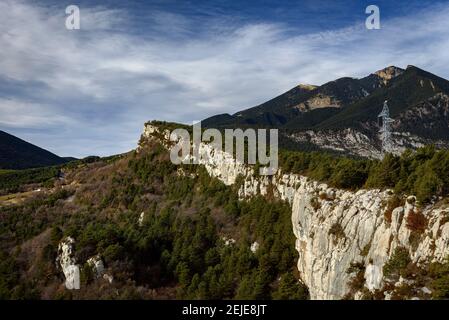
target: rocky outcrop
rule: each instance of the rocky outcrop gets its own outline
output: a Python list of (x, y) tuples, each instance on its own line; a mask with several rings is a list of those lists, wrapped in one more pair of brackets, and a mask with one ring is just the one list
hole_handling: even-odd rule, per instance
[(100, 256), (98, 255), (92, 257), (87, 260), (87, 264), (91, 267), (93, 272), (97, 279), (104, 275), (105, 269), (104, 264)]
[(316, 109), (322, 108), (326, 108), (330, 107), (335, 108), (340, 108), (342, 104), (341, 103), (340, 101), (333, 96), (326, 95), (319, 93), (304, 102), (302, 102), (295, 106), (292, 107), (294, 108), (304, 112)]
[[(387, 202), (393, 193), (388, 190), (361, 190), (354, 192), (332, 188), (326, 185), (295, 174), (286, 174), (279, 171), (273, 176), (256, 176), (252, 168), (236, 161), (229, 155), (217, 150), (206, 144), (201, 144), (200, 153), (205, 156), (201, 161), (210, 175), (216, 177), (228, 185), (240, 182), (239, 197), (243, 199), (259, 194), (265, 195), (271, 192), (274, 196), (289, 202), (292, 206), (292, 228), (296, 238), (296, 248), (299, 254), (297, 266), (303, 281), (308, 287), (312, 299), (341, 299), (350, 291), (348, 284), (354, 275), (348, 271), (352, 264), (358, 264), (363, 271), (364, 286), (367, 290), (374, 291), (382, 288), (386, 280), (382, 268), (398, 248), (404, 248), (410, 254), (410, 259), (419, 266), (434, 261), (442, 261), (449, 255), (449, 206), (430, 206), (423, 209), (416, 208), (414, 197), (408, 197), (403, 205), (392, 208), (387, 207)], [(414, 230), (411, 220), (417, 213), (427, 222), (423, 230)], [(156, 128), (150, 127), (147, 132), (155, 132)], [(356, 292), (355, 297), (361, 297), (360, 292)], [(241, 180), (236, 179), (241, 176)]]
[(223, 243), (224, 241), (225, 246), (231, 246), (235, 244), (236, 242), (236, 240), (232, 238), (229, 238), (225, 236), (223, 236), (222, 239)]
[(138, 225), (141, 226), (142, 226), (145, 218), (145, 213), (144, 211), (140, 213), (138, 220)]
[(60, 242), (58, 248), (58, 253), (56, 261), (62, 269), (63, 273), (65, 277), (65, 285), (67, 289), (71, 290), (76, 289), (80, 289), (80, 269), (78, 264), (77, 266), (74, 256), (74, 245), (75, 241), (72, 237), (67, 237)]
[[(339, 130), (317, 131), (310, 130), (294, 133), (286, 136), (294, 142), (313, 144), (321, 149), (339, 152), (356, 156), (360, 156), (373, 159), (381, 159), (382, 155), (380, 147), (380, 140), (369, 137), (365, 134), (355, 129), (349, 128)], [(407, 149), (416, 149), (432, 143), (438, 148), (445, 148), (449, 147), (448, 141), (426, 138), (412, 134), (406, 131), (396, 131), (392, 133), (392, 153), (399, 155)], [(378, 128), (371, 128), (370, 132), (377, 132)], [(397, 122), (400, 124), (400, 117)]]
[[(439, 208), (431, 206), (421, 212), (415, 205), (415, 197), (409, 197), (404, 205), (393, 209), (390, 221), (386, 212), (392, 208), (387, 208), (387, 202), (391, 195), (391, 191), (371, 190), (361, 190), (354, 192), (336, 189), (293, 174), (284, 174), (271, 177), (258, 178), (247, 177), (239, 192), (241, 198), (250, 197), (258, 193), (266, 194), (269, 187), (273, 190), (274, 195), (292, 203), (292, 225), (296, 239), (296, 248), (299, 254), (298, 267), (303, 281), (308, 287), (312, 299), (342, 299), (349, 291), (348, 283), (354, 275), (347, 272), (352, 263), (360, 263), (364, 268), (365, 287), (372, 291), (381, 289), (385, 281), (382, 268), (399, 246), (408, 249), (412, 261), (418, 265), (422, 265), (436, 261), (442, 262), (449, 254), (449, 206)], [(427, 228), (419, 234), (409, 226), (409, 216), (420, 212), (428, 222)]]
[(308, 84), (299, 84), (298, 86), (299, 88), (307, 91), (311, 91), (317, 88), (319, 86)]
[[(380, 148), (373, 144), (372, 139), (365, 134), (350, 128), (341, 130), (317, 131), (310, 130), (289, 134), (287, 137), (295, 142), (312, 144), (322, 149), (345, 153), (370, 158), (378, 159), (382, 156)], [(396, 144), (394, 147), (397, 148)]]
[(108, 282), (111, 283), (113, 282), (113, 276), (109, 274), (106, 273), (106, 271), (103, 260), (99, 254), (97, 254), (86, 261), (88, 266), (91, 268), (96, 279), (98, 279), (102, 278)]
[(354, 275), (347, 272), (352, 263), (358, 263), (364, 266), (365, 287), (372, 291), (381, 289), (384, 283), (383, 267), (398, 247), (403, 247), (407, 249), (413, 262), (421, 265), (436, 261), (442, 262), (449, 254), (449, 207), (427, 207), (421, 213), (429, 223), (424, 231), (418, 234), (408, 225), (409, 216), (421, 211), (415, 205), (414, 197), (409, 197), (404, 205), (393, 209), (390, 222), (386, 213), (389, 209), (386, 204), (391, 195), (391, 191), (371, 190), (361, 190), (354, 192), (330, 188), (325, 184), (321, 184), (301, 176), (287, 174), (257, 179), (249, 176), (240, 189), (240, 196), (243, 198), (252, 196), (257, 193), (265, 194), (269, 184), (274, 191), (274, 195), (292, 203), (292, 225), (296, 239), (296, 248), (299, 254), (298, 269), (304, 282), (308, 287), (312, 299), (342, 299), (349, 291), (348, 283)]
[[(309, 287), (312, 299), (340, 299), (350, 290), (347, 286), (351, 276), (347, 271), (352, 263), (361, 263), (365, 268), (365, 287), (372, 291), (376, 289), (381, 289), (384, 281), (383, 267), (397, 247), (403, 247), (408, 251), (413, 262), (420, 264), (443, 260), (449, 253), (449, 223), (442, 223), (446, 211), (442, 209), (428, 208), (422, 213), (428, 221), (428, 226), (418, 239), (412, 237), (412, 231), (407, 224), (409, 216), (419, 210), (407, 201), (405, 205), (394, 209), (392, 213), (391, 222), (387, 221), (384, 214), (387, 209), (384, 201), (389, 198), (388, 191), (370, 190), (360, 190), (356, 193), (337, 190), (335, 200), (315, 200), (318, 204), (311, 202), (316, 194), (307, 184), (299, 188), (294, 200), (292, 216), (293, 228), (297, 238), (296, 247), (299, 253), (298, 268), (302, 274), (303, 280)], [(336, 233), (331, 232), (337, 224), (342, 232)]]
[(376, 75), (381, 79), (384, 85), (387, 85), (390, 80), (402, 74), (405, 71), (402, 69), (394, 66), (391, 66), (387, 67), (374, 73)]
[(250, 248), (251, 252), (256, 253), (259, 248), (259, 244), (257, 241), (252, 243)]

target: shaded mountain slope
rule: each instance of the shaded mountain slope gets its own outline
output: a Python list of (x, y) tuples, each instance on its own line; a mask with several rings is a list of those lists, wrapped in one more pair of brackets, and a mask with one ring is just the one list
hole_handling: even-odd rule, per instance
[(48, 151), (0, 130), (0, 169), (21, 169), (48, 166), (65, 163), (67, 160), (56, 155)]

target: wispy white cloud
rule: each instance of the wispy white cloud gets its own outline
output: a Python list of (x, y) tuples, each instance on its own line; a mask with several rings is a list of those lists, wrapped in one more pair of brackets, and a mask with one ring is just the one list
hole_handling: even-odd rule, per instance
[(265, 101), (300, 83), (320, 84), (344, 76), (363, 76), (388, 65), (404, 66), (413, 64), (449, 79), (449, 19), (449, 5), (440, 5), (424, 11), (382, 22), (382, 30), (366, 30), (363, 24), (312, 34), (293, 34), (290, 26), (268, 22), (242, 25), (228, 24), (226, 19), (216, 19), (199, 36), (192, 31), (195, 23), (187, 17), (165, 12), (155, 12), (147, 30), (130, 30), (130, 13), (103, 7), (81, 8), (81, 30), (71, 31), (65, 29), (64, 8), (39, 6), (30, 2), (5, 0), (0, 3), (0, 125), (2, 129), (31, 138), (33, 142), (63, 155), (83, 156), (93, 153), (105, 155), (125, 151), (134, 147), (143, 124), (146, 120), (153, 119), (188, 122), (223, 112), (232, 113)]
[(26, 127), (34, 129), (51, 126), (63, 126), (72, 123), (71, 119), (63, 115), (58, 113), (54, 106), (35, 103), (26, 102), (18, 100), (13, 100), (0, 98), (0, 112), (1, 116), (0, 121), (1, 126), (17, 128)]

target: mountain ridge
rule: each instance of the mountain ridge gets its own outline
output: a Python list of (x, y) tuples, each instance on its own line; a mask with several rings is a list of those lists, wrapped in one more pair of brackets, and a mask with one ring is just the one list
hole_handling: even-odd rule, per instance
[(4, 131), (0, 130), (0, 169), (21, 169), (41, 167), (62, 164), (68, 162), (70, 158), (62, 158), (51, 152), (28, 142), (8, 133)]
[[(449, 146), (449, 126), (445, 124), (449, 117), (448, 109), (449, 81), (412, 65), (408, 65), (405, 69), (394, 66), (389, 66), (361, 78), (343, 77), (316, 87), (306, 90), (298, 86), (262, 104), (233, 114), (221, 114), (203, 120), (203, 127), (228, 128), (278, 128), (285, 141), (283, 148), (303, 149), (292, 136), (302, 136), (301, 142), (315, 140), (310, 135), (337, 135), (348, 129), (355, 131), (356, 135), (361, 134), (370, 142), (364, 147), (373, 149), (369, 154), (357, 151), (357, 145), (351, 146), (340, 144), (333, 149), (342, 149), (346, 153), (360, 156), (379, 157), (381, 152), (378, 133), (379, 127), (377, 116), (381, 110), (384, 100), (388, 101), (391, 116), (396, 120), (392, 126), (397, 135), (414, 137), (405, 141), (398, 141), (397, 154), (408, 148), (414, 148), (430, 143), (435, 143), (441, 146)], [(319, 149), (329, 149), (328, 145), (311, 142)], [(432, 116), (432, 111), (442, 115), (442, 120)], [(413, 113), (417, 119), (411, 118)]]

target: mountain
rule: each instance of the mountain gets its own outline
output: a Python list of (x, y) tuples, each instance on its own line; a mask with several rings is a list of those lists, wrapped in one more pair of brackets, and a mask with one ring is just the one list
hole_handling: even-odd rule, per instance
[(0, 169), (21, 169), (48, 166), (65, 163), (69, 160), (60, 157), (48, 151), (0, 130)]
[(382, 109), (384, 100), (388, 100), (391, 117), (395, 120), (392, 125), (393, 133), (393, 152), (400, 153), (406, 148), (415, 149), (431, 142), (442, 148), (449, 146), (449, 81), (414, 66), (408, 66), (405, 70), (394, 66), (390, 66), (359, 79), (345, 77), (324, 84), (320, 86), (300, 85), (273, 99), (258, 106), (232, 114), (223, 114), (203, 120), (203, 127), (229, 128), (243, 127), (266, 128), (280, 128), (281, 144), (287, 149), (325, 149), (349, 154), (376, 158), (380, 157), (379, 125), (377, 116)]
[[(174, 165), (170, 159), (170, 131), (181, 125), (153, 121), (145, 124), (137, 149), (126, 154), (107, 158), (91, 157), (89, 161), (67, 164), (60, 167), (61, 175), (41, 175), (32, 181), (23, 178), (20, 192), (3, 190), (0, 180), (0, 299), (246, 299), (446, 299), (449, 295), (449, 246), (449, 151), (427, 147), (401, 157), (386, 156), (383, 161), (337, 157), (322, 153), (280, 152), (280, 172), (270, 177), (257, 174), (257, 166), (246, 165), (203, 142), (200, 147), (199, 165)], [(16, 181), (27, 172), (41, 169), (14, 171)]]
[(301, 84), (271, 100), (260, 105), (237, 113), (233, 115), (225, 114), (209, 118), (203, 121), (203, 126), (220, 126), (233, 125), (278, 126), (294, 127), (294, 123), (305, 116), (312, 113), (333, 115), (345, 106), (360, 100), (364, 98), (380, 87), (385, 86), (392, 77), (403, 72), (401, 68), (389, 67), (385, 69), (361, 79), (355, 79), (347, 77), (342, 78), (326, 83), (321, 86), (307, 85)]
[[(175, 165), (170, 159), (170, 132), (185, 125), (153, 121), (145, 124), (137, 149), (122, 155), (104, 158), (92, 157), (55, 167), (3, 172), (0, 177), (0, 299), (309, 299), (446, 299), (449, 295), (449, 151), (428, 146), (398, 157), (386, 155), (381, 162), (352, 157), (335, 157), (326, 153), (314, 153), (279, 150), (279, 172), (271, 176), (260, 175), (258, 166), (247, 165), (207, 143), (200, 143), (198, 165)], [(446, 129), (447, 89), (445, 80), (414, 67), (403, 69), (390, 67), (362, 79), (343, 78), (319, 87), (300, 86), (288, 94), (236, 115), (219, 115), (208, 121), (234, 126), (239, 121), (246, 126), (281, 127), (283, 143), (293, 143), (302, 148), (316, 148), (375, 157), (374, 145), (378, 128), (377, 115), (385, 98), (391, 101), (391, 113), (394, 118), (395, 141), (418, 144), (425, 140), (438, 141)], [(7, 134), (2, 134), (10, 147), (26, 143)], [(250, 118), (260, 112), (270, 116)]]

